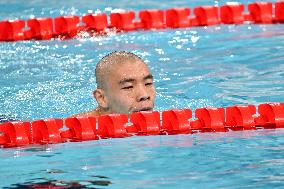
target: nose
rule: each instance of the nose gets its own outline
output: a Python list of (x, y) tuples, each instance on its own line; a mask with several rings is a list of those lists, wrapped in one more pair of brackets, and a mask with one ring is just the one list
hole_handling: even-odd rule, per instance
[(137, 101), (140, 102), (150, 100), (150, 96), (148, 92), (146, 87), (144, 86), (146, 85), (140, 85), (137, 89)]

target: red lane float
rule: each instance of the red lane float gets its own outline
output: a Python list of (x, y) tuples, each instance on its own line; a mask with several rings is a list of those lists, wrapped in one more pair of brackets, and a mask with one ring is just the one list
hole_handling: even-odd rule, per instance
[(115, 138), (128, 137), (134, 135), (140, 136), (145, 135), (185, 134), (189, 134), (199, 132), (222, 132), (244, 130), (269, 129), (284, 128), (284, 103), (267, 103), (265, 104), (260, 104), (257, 108), (253, 105), (237, 105), (224, 108), (217, 108), (211, 107), (199, 108), (195, 110), (195, 118), (192, 118), (192, 113), (191, 109), (171, 110), (162, 111), (162, 119), (160, 119), (160, 113), (156, 111), (134, 112), (130, 116), (123, 114), (117, 114), (105, 115), (97, 117), (74, 117), (65, 119), (65, 127), (62, 119), (46, 119), (33, 121), (32, 123), (27, 122), (15, 121), (4, 123), (0, 125), (0, 147), (13, 147), (24, 146), (34, 144), (41, 144), (60, 143), (68, 141), (74, 142), (110, 138)]
[[(155, 9), (151, 10), (143, 10), (136, 13), (133, 11), (128, 11), (112, 12), (109, 17), (105, 14), (89, 14), (81, 17), (77, 16), (62, 16), (54, 18), (35, 18), (27, 21), (21, 20), (8, 20), (0, 22), (0, 41), (14, 41), (35, 39), (36, 40), (48, 40), (53, 38), (64, 39), (68, 39), (80, 36), (87, 36), (85, 35), (77, 35), (84, 31), (90, 33), (90, 37), (96, 34), (107, 34), (107, 29), (111, 28), (112, 31), (123, 32), (142, 30), (174, 28), (181, 28), (197, 26), (209, 26), (219, 24), (241, 24), (245, 22), (260, 24), (284, 23), (284, 0), (273, 3), (269, 2), (256, 2), (248, 4), (247, 8), (248, 12), (244, 13), (245, 7), (243, 4), (230, 2), (219, 7), (215, 6), (203, 6), (192, 8), (194, 14), (191, 18), (190, 15), (191, 9), (186, 7), (180, 8), (173, 8), (166, 10), (159, 10)], [(136, 20), (135, 18), (137, 14), (139, 18)]]
[(132, 133), (134, 133), (138, 135), (155, 135), (160, 134), (160, 116), (159, 112), (155, 111), (151, 112), (140, 112), (132, 113), (130, 116), (130, 121), (134, 124), (131, 126), (127, 127), (127, 132)]
[(166, 23), (167, 27), (172, 28), (183, 28), (188, 27), (190, 26), (190, 22), (189, 18), (190, 14), (190, 9), (188, 8), (172, 8), (174, 9), (170, 9), (166, 10)]
[(257, 114), (256, 113), (256, 107), (252, 105), (238, 105), (234, 106), (228, 107), (226, 109), (226, 126), (233, 130), (254, 130), (256, 129), (253, 115)]
[(34, 19), (31, 19), (27, 21), (27, 24), (30, 29), (31, 30), (25, 31), (25, 35), (26, 39), (46, 40), (50, 40), (53, 36), (54, 35), (53, 30), (53, 22), (52, 18), (38, 18)]
[(189, 119), (192, 118), (192, 111), (189, 109), (184, 109), (182, 110), (173, 110), (163, 111), (162, 114), (162, 122), (161, 131), (170, 134), (180, 134), (185, 133), (183, 134), (192, 133), (192, 130)]
[(209, 108), (204, 108), (196, 109), (195, 114), (195, 118), (196, 116), (197, 120), (191, 122), (192, 126), (192, 129), (199, 130), (202, 132), (220, 132), (229, 131), (227, 130), (229, 129), (225, 128), (225, 112), (224, 108), (219, 108), (207, 107)]
[(269, 24), (273, 22), (272, 7), (272, 3), (266, 2), (256, 2), (258, 3), (253, 3), (248, 5), (248, 9), (251, 17), (255, 24), (256, 23)]
[(60, 133), (61, 137), (66, 139), (70, 139), (73, 141), (95, 140), (97, 140), (98, 139), (96, 127), (96, 118), (94, 117), (80, 117), (74, 118), (76, 117), (72, 118), (67, 118), (65, 121), (66, 127), (69, 129), (65, 131), (63, 131)]
[(233, 3), (235, 4), (228, 4), (220, 7), (220, 21), (225, 24), (242, 24), (244, 21), (244, 17), (243, 13), (244, 9), (244, 5), (237, 3)]
[(14, 147), (27, 145), (32, 144), (31, 129), (31, 124), (28, 122), (15, 121), (13, 122), (8, 122), (1, 125), (0, 126), (0, 136), (0, 145), (2, 145), (5, 147)]
[(284, 2), (276, 2), (275, 5), (275, 21), (278, 22), (283, 23), (284, 21)]
[(101, 33), (105, 31), (105, 30), (108, 26), (107, 15), (105, 14), (89, 14), (82, 17), (82, 22), (85, 24), (86, 30), (92, 33), (94, 32)]
[(137, 29), (136, 24), (134, 21), (135, 19), (135, 12), (133, 11), (128, 11), (130, 12), (111, 13), (110, 16), (110, 22), (111, 22), (110, 26), (115, 28), (119, 31), (130, 31), (135, 30)]
[(129, 136), (129, 135), (126, 130), (125, 126), (128, 121), (128, 117), (127, 115), (119, 114), (110, 114), (112, 115), (108, 115), (100, 116), (98, 119), (98, 135), (102, 138), (116, 138), (125, 137)]
[(79, 16), (60, 16), (62, 17), (57, 17), (54, 19), (54, 23), (55, 27), (54, 30), (54, 34), (60, 37), (61, 38), (65, 39), (66, 38), (71, 38), (77, 35), (77, 34), (79, 30), (79, 24), (80, 20)]
[(32, 138), (33, 143), (43, 144), (54, 143), (59, 143), (64, 142), (60, 134), (60, 130), (63, 126), (63, 120), (61, 119), (46, 119), (42, 120), (38, 120), (31, 123), (32, 124), (31, 129)]
[(26, 39), (24, 34), (23, 29), (25, 26), (25, 21), (23, 20), (10, 20), (8, 21), (4, 21), (0, 22), (0, 41), (17, 41)]
[(194, 10), (194, 12), (197, 22), (198, 26), (204, 26), (215, 25), (220, 23), (218, 15), (218, 7), (210, 6), (204, 6), (200, 7), (196, 7)]
[(259, 117), (255, 118), (255, 124), (261, 126), (265, 128), (284, 128), (284, 103), (271, 103), (267, 104), (260, 104), (258, 107), (258, 111), (260, 115)]
[(164, 15), (164, 11), (162, 10), (144, 10), (139, 12), (139, 16), (141, 20), (141, 23), (142, 29), (161, 29), (165, 28)]

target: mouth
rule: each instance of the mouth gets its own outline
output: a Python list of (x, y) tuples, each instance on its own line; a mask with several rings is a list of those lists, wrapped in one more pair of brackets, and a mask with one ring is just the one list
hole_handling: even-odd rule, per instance
[(147, 111), (151, 111), (154, 109), (151, 107), (144, 107), (146, 108), (139, 109), (135, 109), (131, 112), (136, 112)]

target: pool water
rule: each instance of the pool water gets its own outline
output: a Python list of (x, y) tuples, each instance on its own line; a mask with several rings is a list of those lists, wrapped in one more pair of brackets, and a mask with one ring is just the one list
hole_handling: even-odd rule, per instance
[[(76, 113), (96, 108), (96, 103), (92, 96), (92, 91), (96, 88), (94, 71), (95, 65), (101, 57), (115, 50), (124, 50), (136, 53), (146, 61), (153, 73), (157, 90), (156, 110), (161, 111), (176, 108), (189, 108), (193, 110), (206, 106), (223, 107), (239, 104), (258, 104), (268, 102), (284, 102), (284, 25), (226, 25), (170, 30), (142, 31), (91, 38), (82, 38), (63, 41), (26, 41), (6, 43), (0, 43), (0, 113), (24, 120), (35, 120), (43, 118), (63, 118)], [(284, 182), (284, 156), (282, 152), (284, 147), (284, 129), (267, 130), (220, 133), (204, 133), (189, 135), (133, 137), (128, 138), (93, 141), (78, 143), (68, 143), (9, 149), (0, 149), (0, 187), (12, 188), (55, 186), (70, 188), (187, 188), (281, 188)], [(201, 5), (221, 5), (226, 1), (162, 1), (144, 1), (140, 4), (121, 1), (100, 2), (78, 1), (59, 2), (42, 0), (37, 2), (7, 1), (0, 1), (0, 20), (17, 18), (28, 19), (32, 16), (40, 17), (45, 16), (53, 17), (71, 14), (80, 15), (97, 9), (107, 13), (116, 8), (138, 11), (147, 8), (195, 7)], [(239, 1), (245, 3), (254, 1)]]

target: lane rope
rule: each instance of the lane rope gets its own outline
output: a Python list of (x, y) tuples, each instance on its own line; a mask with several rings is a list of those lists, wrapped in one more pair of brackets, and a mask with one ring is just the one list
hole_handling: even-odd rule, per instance
[[(108, 15), (103, 13), (82, 15), (82, 17), (74, 15), (70, 16), (60, 16), (53, 19), (49, 17), (41, 18), (35, 18), (27, 20), (5, 20), (0, 22), (0, 41), (4, 42), (10, 41), (33, 40), (38, 40), (69, 39), (77, 37), (103, 35), (107, 35), (109, 31), (116, 32), (127, 32), (141, 30), (152, 30), (174, 28), (182, 28), (204, 26), (208, 26), (220, 24), (241, 24), (245, 23), (260, 24), (277, 24), (284, 23), (284, 1), (278, 1), (274, 3), (268, 2), (257, 2), (248, 4), (247, 7), (243, 4), (231, 2), (219, 7), (215, 6), (202, 6), (193, 8), (193, 12), (190, 8), (173, 8), (165, 10), (152, 9), (150, 10), (142, 10), (137, 13), (133, 11), (127, 11), (113, 12)], [(139, 18), (135, 18), (137, 14)], [(191, 16), (191, 11), (194, 15)], [(244, 12), (246, 8), (247, 12)]]
[(200, 132), (222, 132), (248, 130), (265, 129), (271, 129), (284, 128), (284, 103), (273, 103), (259, 104), (257, 107), (253, 105), (237, 105), (224, 108), (208, 107), (195, 109), (195, 117), (192, 116), (192, 110), (188, 109), (181, 109), (167, 110), (162, 112), (154, 111), (136, 112), (129, 115), (121, 114), (113, 114), (96, 117), (75, 117), (64, 119), (56, 119), (52, 118), (32, 121), (33, 122), (21, 121), (13, 121), (0, 124), (0, 146), (6, 148), (11, 147), (26, 146), (36, 144), (47, 144), (67, 142), (94, 140), (113, 138), (129, 137), (135, 135), (137, 136), (154, 135), (194, 134)]

